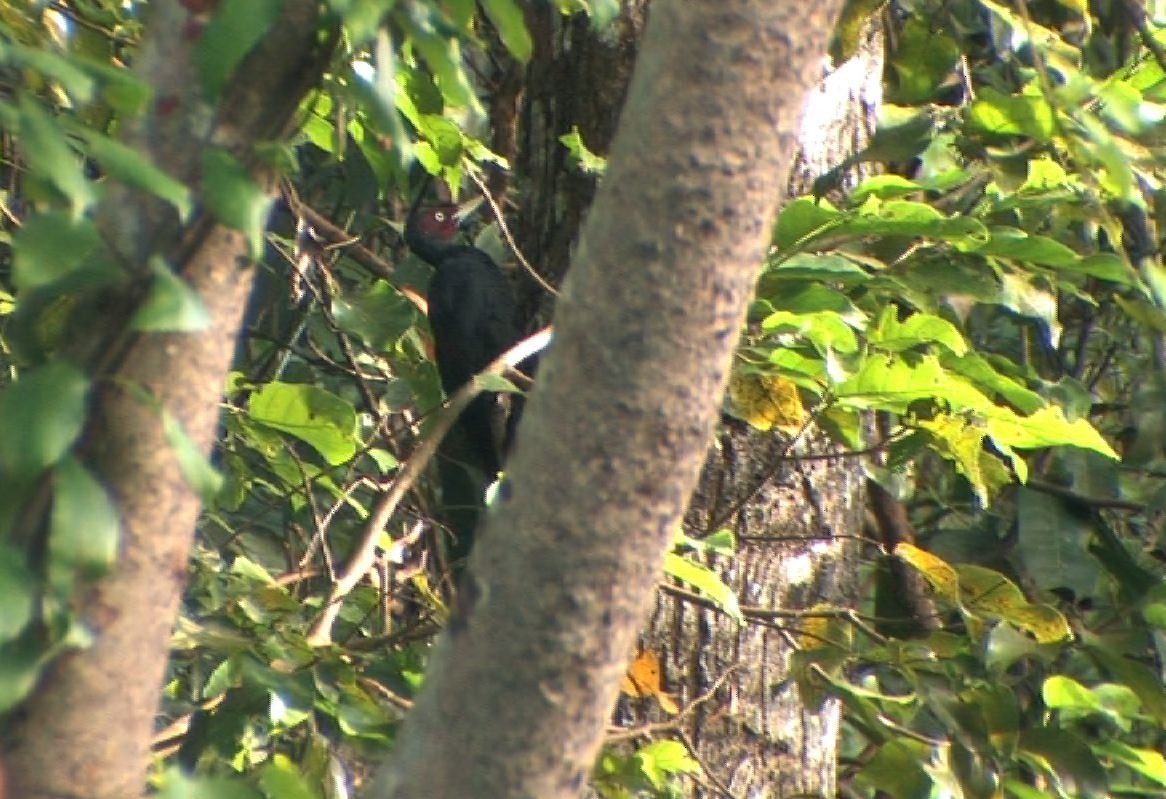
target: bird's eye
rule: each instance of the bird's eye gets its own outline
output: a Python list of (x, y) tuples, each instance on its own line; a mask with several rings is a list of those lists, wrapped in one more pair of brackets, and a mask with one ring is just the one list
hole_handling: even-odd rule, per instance
[(442, 211), (438, 211), (434, 213), (434, 219), (438, 222), (444, 222), (446, 217), (446, 213)]

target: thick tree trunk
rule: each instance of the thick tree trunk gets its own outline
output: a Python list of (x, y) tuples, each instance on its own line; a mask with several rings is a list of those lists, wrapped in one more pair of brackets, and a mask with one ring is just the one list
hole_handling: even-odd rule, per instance
[[(722, 675), (726, 678), (717, 693), (699, 705), (682, 727), (709, 772), (708, 779), (738, 796), (833, 795), (838, 707), (832, 703), (807, 711), (795, 686), (785, 682), (792, 633), (803, 624), (794, 618), (738, 626), (725, 616), (663, 593), (640, 643), (662, 659), (667, 686), (682, 704), (704, 696)], [(798, 461), (798, 456), (836, 448), (813, 434), (791, 452), (779, 437), (753, 432), (740, 423), (727, 421), (708, 459), (686, 520), (688, 533), (698, 536), (728, 526), (743, 542), (737, 559), (723, 566), (725, 578), (745, 605), (796, 612), (818, 603), (846, 605), (854, 590), (863, 475), (855, 459)], [(564, 274), (581, 219), (594, 195), (596, 179), (569, 169), (560, 136), (577, 126), (586, 145), (600, 153), (608, 152), (619, 103), (624, 94), (620, 77), (630, 75), (648, 6), (642, 0), (626, 0), (617, 23), (598, 35), (580, 17), (555, 26), (548, 10), (534, 27), (539, 45), (530, 68), (516, 162), (523, 199), (517, 222), (528, 258), (554, 281)], [(814, 181), (866, 145), (881, 99), (883, 41), (871, 29), (855, 57), (825, 75), (806, 103), (790, 185), (792, 195), (807, 192)], [(631, 712), (621, 715), (627, 726), (667, 717)], [(527, 307), (536, 307), (540, 291), (530, 286)], [(858, 173), (850, 171), (843, 182), (854, 182)]]
[[(673, 594), (659, 593), (653, 619), (640, 644), (661, 658), (667, 684), (681, 706), (701, 700), (680, 725), (714, 787), (695, 790), (694, 796), (715, 797), (726, 791), (743, 799), (836, 795), (836, 760), (841, 707), (835, 699), (821, 703), (802, 697), (789, 664), (795, 649), (814, 642), (799, 633), (814, 622), (798, 613), (852, 606), (858, 579), (864, 473), (859, 458), (814, 458), (841, 448), (810, 428), (795, 444), (779, 434), (759, 433), (741, 422), (725, 420), (686, 517), (686, 531), (697, 538), (727, 527), (736, 535), (740, 548), (734, 558), (709, 560), (751, 613), (744, 624)], [(810, 192), (813, 181), (863, 147), (871, 134), (882, 93), (882, 38), (871, 32), (860, 52), (832, 73), (808, 96), (790, 194)], [(663, 720), (658, 714), (627, 721)]]
[(398, 739), (393, 766), (384, 775), (381, 792), (390, 797), (576, 797), (584, 787), (610, 714), (611, 703), (689, 494), (695, 486), (720, 403), (728, 366), (790, 165), (801, 98), (815, 76), (836, 6), (765, 0), (661, 0), (653, 8), (610, 160), (556, 308), (556, 339), (539, 375), (511, 466), (512, 489), (491, 515), (474, 552), (455, 615), (433, 655), (423, 690)]
[[(247, 238), (200, 215), (185, 227), (156, 198), (116, 191), (99, 211), (104, 233), (132, 267), (142, 270), (152, 254), (163, 255), (202, 297), (212, 320), (208, 330), (198, 334), (139, 334), (123, 329), (128, 315), (105, 320), (106, 329), (87, 331), (98, 342), (99, 379), (82, 450), (118, 507), (122, 523), (121, 557), (109, 575), (77, 591), (81, 618), (94, 637), (93, 646), (61, 656), (3, 733), (10, 794), (18, 798), (80, 797), (122, 799), (143, 794), (159, 691), (167, 660), (169, 639), (185, 577), (189, 546), (199, 508), (199, 500), (184, 478), (158, 409), (165, 409), (204, 454), (209, 452), (218, 424), (218, 407), (252, 277)], [(168, 0), (151, 4), (136, 70), (155, 89), (155, 105), (139, 125), (127, 125), (127, 139), (172, 175), (193, 184), (205, 145), (225, 146), (246, 162), (255, 142), (279, 136), (304, 93), (317, 82), (322, 67), (318, 7), (314, 0), (289, 0), (269, 33), (239, 68), (247, 78), (227, 89), (217, 109), (208, 108), (198, 96), (199, 83), (193, 55), (197, 26), (184, 3)]]

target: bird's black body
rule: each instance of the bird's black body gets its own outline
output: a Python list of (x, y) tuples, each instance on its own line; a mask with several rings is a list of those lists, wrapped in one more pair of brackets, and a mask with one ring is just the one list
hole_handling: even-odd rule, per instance
[[(406, 228), (406, 242), (416, 254), (436, 268), (427, 295), (430, 325), (434, 338), (436, 362), (444, 391), (451, 395), (518, 341), (513, 294), (506, 277), (488, 254), (475, 247), (457, 244), (449, 240), (457, 232), (456, 208), (442, 206), (434, 209), (420, 209), (412, 215)], [(500, 467), (501, 440), (496, 395), (484, 392), (474, 400), (459, 421), (476, 456), (474, 466), (481, 468), (491, 481)]]
[[(406, 224), (405, 239), (412, 251), (435, 268), (427, 295), (429, 319), (435, 346), (435, 358), (444, 391), (450, 396), (519, 340), (519, 334), (515, 319), (515, 303), (509, 282), (492, 258), (479, 248), (454, 243), (458, 225), (455, 206), (415, 209)], [(441, 472), (444, 504), (458, 540), (454, 555), (466, 555), (486, 485), (493, 481), (501, 465), (506, 423), (496, 393), (485, 392), (478, 395), (460, 417), (442, 453)]]

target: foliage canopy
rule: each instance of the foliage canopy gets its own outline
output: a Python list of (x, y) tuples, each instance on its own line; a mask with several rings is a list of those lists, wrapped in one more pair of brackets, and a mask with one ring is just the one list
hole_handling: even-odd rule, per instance
[[(1166, 24), (1132, 2), (901, 0), (880, 5), (855, 2), (839, 33), (839, 58), (854, 24), (878, 13), (891, 30), (886, 106), (873, 144), (782, 210), (743, 339), (725, 411), (796, 441), (813, 424), (831, 433), (840, 457), (869, 457), (871, 477), (909, 510), (916, 540), (872, 544), (866, 604), (854, 610), (829, 608), (791, 624), (803, 645), (793, 674), (811, 697), (841, 699), (847, 713), (841, 779), (855, 795), (1059, 797), (1160, 794), (1166, 790), (1162, 509), (1166, 506), (1166, 277), (1161, 254), (1166, 202), (1160, 132), (1166, 113)], [(329, 796), (337, 750), (348, 763), (391, 746), (398, 719), (423, 677), (428, 641), (447, 618), (446, 593), (423, 560), (434, 540), (434, 492), (420, 483), (382, 525), (376, 506), (442, 401), (420, 306), (428, 268), (403, 252), (398, 235), (418, 165), (457, 192), (510, 166), (489, 144), (488, 96), (497, 63), (527, 62), (534, 47), (516, 0), (417, 2), (330, 0), (331, 23), (344, 33), (326, 78), (301, 107), (295, 138), (262, 145), (253, 156), (284, 169), (278, 207), (225, 148), (208, 151), (197, 187), (175, 180), (117, 137), (156, 97), (127, 70), (142, 32), (141, 4), (94, 0), (60, 4), (12, 2), (0, 6), (0, 125), (5, 133), (0, 319), (4, 373), (0, 402), (0, 712), (16, 706), (54, 655), (87, 642), (68, 605), (78, 583), (108, 568), (118, 552), (117, 509), (75, 452), (93, 386), (76, 345), (94, 319), (90, 298), (145, 269), (151, 278), (132, 325), (146, 331), (199, 331), (207, 322), (200, 300), (164, 261), (130, 265), (103, 236), (91, 210), (113, 184), (144, 190), (185, 219), (199, 206), (247, 236), (264, 275), (223, 405), (223, 431), (211, 466), (194, 452), (178, 424), (167, 429), (189, 479), (207, 501), (164, 696), (155, 781), (163, 795)], [(595, 787), (605, 796), (672, 796), (699, 766), (677, 741), (658, 739), (637, 748), (612, 747), (596, 766)], [(198, 53), (203, 91), (219, 94), (280, 9), (278, 1), (222, 0), (204, 28)], [(733, 557), (731, 535), (694, 539), (680, 532), (667, 572), (746, 625), (753, 612), (718, 581), (707, 559)], [(354, 583), (317, 647), (331, 580), (371, 540), (379, 583)], [(895, 557), (929, 584), (939, 624), (905, 615), (886, 576)], [(54, 506), (44, 551), (19, 538), (20, 510), (48, 480)], [(636, 659), (624, 692), (639, 701), (671, 702), (650, 660)], [(571, 169), (601, 175), (604, 163), (573, 129), (562, 134)], [(561, 14), (587, 14), (600, 29), (619, 11), (613, 0), (558, 0)], [(876, 162), (881, 174), (841, 191), (847, 167)], [(508, 259), (495, 222), (478, 239)]]

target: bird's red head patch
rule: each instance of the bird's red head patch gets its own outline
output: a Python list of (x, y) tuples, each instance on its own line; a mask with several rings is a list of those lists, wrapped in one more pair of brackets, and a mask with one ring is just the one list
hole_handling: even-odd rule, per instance
[(416, 219), (416, 228), (426, 237), (446, 241), (453, 239), (457, 234), (459, 226), (458, 206), (450, 203), (418, 209)]

